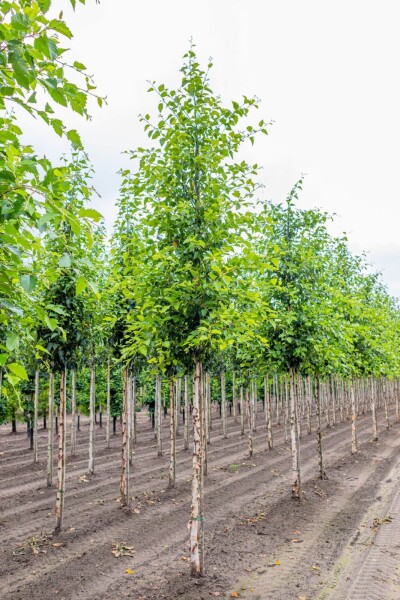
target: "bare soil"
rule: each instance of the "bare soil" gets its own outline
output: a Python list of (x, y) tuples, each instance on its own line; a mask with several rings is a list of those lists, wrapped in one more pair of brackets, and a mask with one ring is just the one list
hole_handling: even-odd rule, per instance
[[(290, 451), (280, 426), (274, 426), (274, 449), (268, 452), (264, 418), (260, 411), (254, 437), (255, 453), (252, 459), (247, 458), (247, 440), (230, 416), (228, 440), (223, 440), (221, 420), (214, 416), (211, 444), (208, 451), (208, 474), (205, 485), (206, 576), (198, 581), (189, 576), (187, 523), (190, 511), (191, 452), (183, 451), (183, 438), (179, 437), (177, 445), (177, 482), (175, 490), (168, 489), (168, 419), (164, 419), (164, 456), (157, 459), (154, 435), (147, 414), (139, 414), (139, 430), (131, 476), (132, 507), (127, 511), (119, 506), (120, 430), (112, 439), (111, 450), (105, 449), (105, 427), (96, 429), (95, 475), (89, 480), (86, 476), (88, 452), (88, 421), (82, 418), (75, 457), (68, 457), (66, 482), (65, 531), (57, 536), (53, 535), (55, 490), (46, 486), (46, 458), (47, 432), (40, 429), (39, 450), (40, 463), (35, 466), (23, 424), (13, 436), (8, 426), (0, 429), (0, 598), (10, 600), (34, 599), (45, 600), (116, 600), (122, 598), (137, 600), (175, 599), (194, 600), (237, 597), (255, 600), (359, 600), (399, 599), (400, 534), (400, 473), (399, 424), (380, 432), (379, 442), (372, 442), (371, 415), (359, 416), (358, 423), (359, 453), (352, 457), (350, 422), (344, 422), (324, 431), (323, 442), (327, 480), (317, 479), (316, 436), (302, 433), (301, 450), (303, 492), (300, 503), (290, 499)], [(134, 548), (133, 556), (115, 557), (112, 552), (115, 542)]]

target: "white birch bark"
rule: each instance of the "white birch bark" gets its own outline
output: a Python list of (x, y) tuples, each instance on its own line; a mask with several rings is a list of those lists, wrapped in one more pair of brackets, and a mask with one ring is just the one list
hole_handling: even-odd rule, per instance
[[(254, 404), (251, 397), (250, 388), (246, 388), (246, 403), (247, 407), (248, 427), (248, 448), (249, 458), (252, 458), (253, 454), (253, 418), (252, 413), (254, 409)], [(250, 386), (253, 384), (250, 380)]]
[(184, 449), (187, 450), (189, 449), (190, 414), (189, 403), (189, 377), (187, 373), (184, 378), (184, 404), (185, 414), (184, 437)]
[(172, 374), (170, 377), (170, 455), (169, 478), (169, 487), (175, 487), (176, 469), (176, 440), (175, 417), (175, 409), (174, 386), (174, 380)]
[(228, 435), (227, 434), (227, 422), (226, 399), (226, 394), (225, 375), (225, 371), (226, 370), (222, 369), (220, 377), (221, 383), (221, 413), (222, 417), (223, 435), (223, 439), (227, 439)]
[(91, 476), (94, 474), (95, 466), (94, 446), (95, 428), (95, 373), (94, 358), (92, 356), (90, 366), (90, 391), (89, 406), (90, 410), (89, 433), (89, 450), (88, 471), (88, 475)]
[(162, 447), (162, 418), (161, 385), (161, 377), (159, 373), (156, 376), (156, 400), (155, 407), (157, 418), (157, 452), (158, 457), (162, 456), (163, 452)]
[(76, 373), (75, 369), (72, 369), (71, 374), (71, 434), (71, 453), (73, 457), (76, 453)]
[(54, 427), (54, 376), (52, 371), (50, 371), (49, 378), (48, 408), (48, 433), (47, 456), (47, 487), (51, 487), (53, 482), (53, 449)]
[(290, 431), (291, 445), (292, 467), (292, 498), (298, 500), (300, 499), (300, 477), (299, 468), (298, 445), (297, 437), (298, 431), (297, 429), (295, 387), (295, 377), (293, 368), (290, 368), (289, 398), (290, 404)]
[(265, 410), (267, 430), (268, 448), (270, 451), (273, 447), (273, 436), (272, 417), (271, 400), (269, 388), (269, 376), (267, 373), (264, 379), (264, 394)]
[(111, 419), (111, 372), (110, 357), (108, 357), (107, 364), (107, 386), (106, 409), (106, 448), (109, 449), (110, 447), (110, 441)]
[(352, 454), (356, 454), (358, 450), (357, 443), (357, 438), (356, 421), (357, 417), (356, 410), (354, 387), (353, 379), (351, 379), (350, 384), (350, 398), (351, 402), (352, 420)]
[(243, 387), (241, 384), (240, 389), (240, 394), (239, 398), (240, 404), (240, 434), (244, 436), (245, 420), (244, 398), (243, 391)]
[(126, 366), (123, 371), (123, 399), (122, 422), (122, 433), (121, 456), (120, 495), (120, 500), (121, 506), (125, 507), (129, 506), (129, 380), (128, 369)]
[(66, 388), (65, 383), (66, 377), (65, 369), (60, 374), (60, 397), (59, 412), (58, 435), (58, 450), (57, 473), (57, 488), (55, 508), (56, 525), (55, 526), (55, 533), (61, 532), (63, 525), (64, 502), (65, 494), (65, 465), (66, 433)]
[(39, 371), (37, 368), (35, 371), (34, 394), (34, 404), (33, 427), (33, 453), (34, 463), (38, 463), (38, 412), (39, 390)]
[(194, 379), (193, 408), (192, 414), (193, 422), (193, 459), (192, 482), (192, 490), (191, 513), (189, 524), (190, 538), (190, 548), (191, 576), (198, 577), (204, 574), (204, 569), (203, 517), (203, 482), (201, 420), (202, 405), (201, 390), (202, 367), (200, 361), (196, 360)]

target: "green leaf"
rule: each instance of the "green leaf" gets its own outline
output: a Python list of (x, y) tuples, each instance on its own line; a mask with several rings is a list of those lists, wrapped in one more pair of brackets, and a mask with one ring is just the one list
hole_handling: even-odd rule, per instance
[(53, 318), (49, 318), (46, 314), (45, 318), (45, 322), (48, 328), (52, 331), (54, 331), (57, 326), (58, 323), (57, 319)]
[(68, 27), (63, 21), (54, 19), (49, 22), (49, 28), (65, 36), (70, 39), (74, 36)]
[(13, 362), (15, 363), (8, 363), (6, 366), (12, 373), (21, 379), (28, 381), (28, 376), (25, 369), (21, 364), (17, 363)]
[(73, 64), (73, 65), (76, 69), (85, 71), (86, 70), (86, 66), (84, 64), (77, 61), (76, 60)]
[(14, 29), (25, 32), (29, 31), (30, 27), (30, 21), (28, 16), (23, 13), (19, 12), (12, 15), (11, 22)]
[(81, 276), (77, 279), (76, 284), (76, 295), (78, 295), (83, 292), (86, 288), (87, 287), (87, 283), (86, 279), (82, 276)]
[(78, 149), (82, 148), (82, 144), (81, 139), (77, 131), (75, 130), (69, 130), (67, 133), (67, 137), (72, 144), (72, 145), (74, 149)]
[(20, 277), (20, 281), (21, 285), (26, 292), (30, 292), (36, 287), (37, 283), (37, 279), (34, 275), (25, 274)]
[(13, 351), (17, 349), (18, 348), (20, 339), (18, 334), (14, 332), (12, 332), (7, 335), (6, 342), (6, 346), (8, 350)]
[(69, 268), (71, 265), (71, 257), (66, 251), (61, 257), (58, 262), (58, 263), (60, 267)]
[(34, 47), (52, 61), (56, 59), (58, 55), (58, 50), (56, 42), (53, 39), (49, 38), (44, 34), (41, 35), (34, 40)]
[(0, 356), (0, 366), (4, 366), (8, 360), (9, 354), (5, 353), (1, 353)]
[(80, 209), (79, 214), (80, 217), (86, 217), (91, 219), (95, 221), (96, 222), (100, 221), (103, 217), (102, 217), (101, 213), (100, 213), (94, 209)]
[(42, 12), (45, 13), (49, 10), (51, 4), (51, 0), (38, 0), (38, 4)]

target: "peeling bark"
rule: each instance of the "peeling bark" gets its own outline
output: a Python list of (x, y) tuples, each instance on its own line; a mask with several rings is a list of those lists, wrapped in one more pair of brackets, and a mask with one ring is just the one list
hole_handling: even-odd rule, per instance
[(184, 378), (184, 401), (185, 413), (184, 436), (184, 450), (189, 450), (189, 430), (190, 422), (189, 399), (189, 376), (186, 374)]
[(265, 411), (267, 428), (268, 444), (268, 448), (270, 451), (273, 447), (273, 435), (272, 418), (271, 399), (269, 389), (269, 375), (267, 374), (264, 379), (264, 393)]
[(357, 419), (355, 399), (354, 388), (354, 384), (352, 379), (350, 382), (350, 397), (351, 401), (352, 421), (352, 454), (356, 454), (358, 450), (357, 443), (356, 418)]
[(176, 469), (176, 444), (175, 415), (174, 380), (172, 374), (170, 377), (170, 455), (169, 478), (169, 487), (175, 487)]
[(71, 453), (73, 457), (76, 453), (76, 373), (75, 369), (72, 369), (71, 374), (71, 388), (72, 386), (71, 395), (71, 409), (72, 413), (71, 418)]
[(225, 375), (225, 371), (226, 370), (222, 369), (220, 377), (221, 383), (221, 413), (222, 417), (223, 435), (223, 439), (227, 439), (228, 435), (227, 434), (227, 422), (226, 399), (226, 394)]
[(49, 378), (48, 408), (48, 433), (47, 456), (47, 487), (51, 487), (53, 482), (53, 448), (54, 426), (54, 376), (52, 371), (50, 371)]
[(94, 447), (95, 427), (95, 371), (94, 358), (92, 355), (90, 366), (90, 394), (89, 405), (90, 411), (89, 434), (89, 450), (88, 471), (88, 475), (91, 476), (94, 474), (95, 466), (94, 457), (95, 451)]
[(129, 506), (129, 407), (129, 382), (128, 369), (126, 366), (123, 371), (123, 398), (122, 421), (122, 434), (121, 457), (120, 495), (120, 502), (123, 507)]
[(297, 428), (295, 388), (295, 376), (293, 368), (290, 368), (289, 398), (290, 404), (290, 429), (291, 445), (292, 467), (292, 498), (300, 501), (300, 474), (298, 450)]
[(245, 426), (244, 422), (245, 414), (244, 403), (243, 386), (240, 386), (240, 434), (244, 436), (244, 430)]
[(57, 488), (55, 508), (56, 525), (55, 526), (55, 533), (61, 532), (63, 525), (64, 499), (65, 495), (65, 466), (66, 428), (66, 389), (65, 384), (66, 374), (64, 369), (60, 374), (60, 397), (59, 412), (58, 435), (58, 452), (57, 475)]
[[(250, 388), (246, 388), (246, 402), (247, 406), (248, 426), (248, 448), (249, 458), (252, 458), (253, 454), (253, 421), (252, 414), (254, 407), (253, 403), (251, 400)], [(250, 386), (252, 383), (250, 380)]]
[(204, 530), (203, 500), (202, 451), (201, 421), (202, 405), (201, 381), (202, 379), (202, 366), (200, 361), (196, 360), (194, 379), (193, 410), (192, 412), (193, 420), (193, 460), (192, 483), (192, 491), (191, 514), (189, 523), (190, 539), (191, 576), (199, 577), (204, 574), (204, 542), (203, 538)]
[(106, 448), (109, 449), (110, 447), (110, 438), (111, 416), (111, 374), (110, 357), (108, 357), (107, 364), (107, 387), (106, 410)]
[(37, 368), (35, 372), (34, 393), (34, 403), (33, 426), (33, 443), (34, 441), (33, 451), (34, 463), (38, 463), (38, 434), (37, 436), (38, 428), (38, 411), (39, 389), (39, 371)]
[(160, 457), (163, 455), (162, 444), (162, 405), (161, 398), (162, 394), (161, 385), (161, 377), (159, 373), (156, 376), (156, 398), (155, 407), (157, 418), (156, 437), (157, 435), (157, 456)]

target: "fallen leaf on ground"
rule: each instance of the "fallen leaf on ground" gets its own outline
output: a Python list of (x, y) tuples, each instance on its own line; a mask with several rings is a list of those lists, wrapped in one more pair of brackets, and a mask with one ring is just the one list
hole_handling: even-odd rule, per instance
[(129, 568), (124, 571), (128, 574), (134, 574), (134, 571), (131, 569)]
[(135, 552), (133, 546), (128, 546), (123, 543), (113, 543), (113, 548), (112, 552), (116, 558), (118, 558), (124, 556), (128, 556), (133, 557)]
[(235, 598), (239, 598), (239, 596), (238, 592), (235, 591), (231, 593), (231, 597)]

